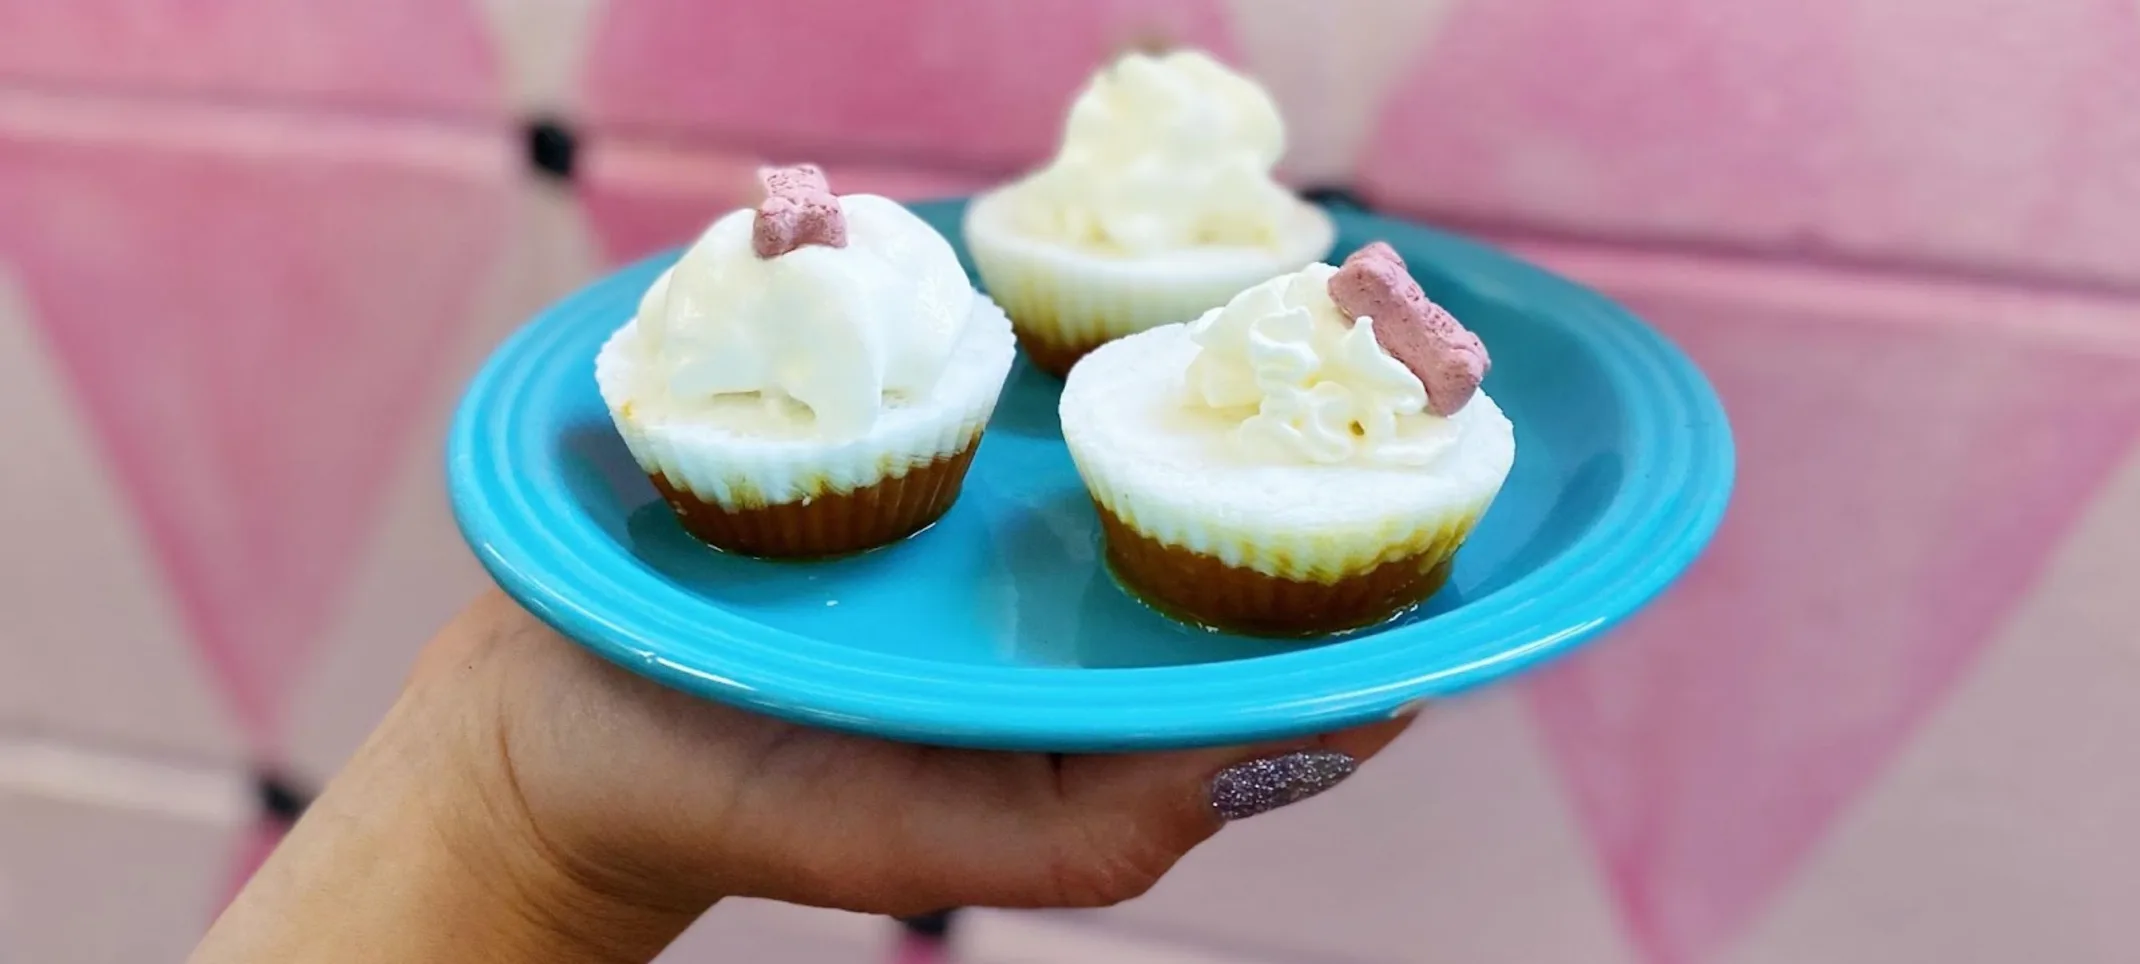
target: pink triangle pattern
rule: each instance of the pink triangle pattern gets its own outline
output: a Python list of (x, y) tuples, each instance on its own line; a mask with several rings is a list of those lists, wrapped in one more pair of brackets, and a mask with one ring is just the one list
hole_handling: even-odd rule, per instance
[[(763, 161), (743, 155), (714, 151), (672, 151), (625, 145), (596, 145), (578, 189), (582, 208), (608, 262), (615, 263), (646, 255), (660, 248), (688, 242), (724, 213), (756, 202), (759, 189), (755, 172)], [(905, 201), (965, 195), (986, 185), (986, 180), (969, 175), (875, 167), (861, 163), (826, 163), (828, 179), (838, 193), (875, 193)]]
[(0, 138), (0, 254), (22, 279), (30, 310), (105, 452), (198, 645), (257, 751), (274, 752), (287, 693), (320, 635), (378, 509), (385, 484), (410, 449), (419, 414), (435, 402), (456, 336), (505, 241), (509, 170), (500, 163), (495, 178), (320, 155), (297, 163), (248, 155)]
[(292, 827), (281, 820), (263, 816), (256, 819), (239, 833), (221, 900), (217, 905), (218, 912), (230, 903), (258, 871)]
[(279, 98), (327, 98), (370, 105), (492, 112), (503, 106), (494, 54), (483, 26), (469, 3), (428, 0), (378, 0), (341, 4), (290, 3), (279, 0), (66, 0), (0, 0), (0, 75), (97, 90), (131, 89)]
[(1837, 817), (1873, 781), (1970, 666), (2140, 430), (2140, 363), (2009, 344), (1961, 328), (1791, 317), (1734, 304), (1728, 326), (1703, 307), (1662, 299), (1634, 304), (1669, 327), (1719, 385), (1739, 437), (1741, 465), (1733, 509), (1713, 548), (1673, 593), (1612, 640), (1531, 682), (1527, 698), (1636, 944), (1653, 964), (1714, 962), (1769, 903)]
[(1231, 53), (1230, 23), (1222, 0), (914, 0), (898, 3), (857, 3), (850, 0), (736, 0), (719, 4), (690, 0), (609, 0), (590, 53), (585, 101), (596, 127), (684, 131), (768, 146), (798, 159), (837, 161), (827, 153), (870, 151), (876, 157), (1002, 168), (1035, 160), (1053, 149), (1068, 100), (1091, 71), (1120, 47), (1152, 36)]
[(1751, 6), (1695, 0), (1636, 0), (1608, 5), (1567, 0), (1498, 0), (1463, 4), (1450, 14), (1415, 66), (1390, 91), (1358, 171), (1364, 192), (1384, 203), (1481, 221), (1503, 218), (1587, 234), (1673, 238), (2069, 275), (2092, 280), (2140, 281), (2140, 220), (2118, 215), (2140, 207), (2140, 110), (2140, 4), (2122, 0), (2023, 5), (2000, 0), (1881, 4), (1820, 0)]

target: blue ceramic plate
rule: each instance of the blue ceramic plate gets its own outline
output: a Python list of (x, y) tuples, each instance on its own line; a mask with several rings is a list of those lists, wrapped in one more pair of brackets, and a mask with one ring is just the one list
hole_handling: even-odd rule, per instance
[[(541, 619), (607, 658), (673, 687), (801, 722), (937, 744), (1053, 751), (1150, 749), (1253, 741), (1345, 727), (1389, 716), (1413, 701), (1469, 689), (1567, 652), (1640, 608), (1696, 558), (1723, 515), (1734, 473), (1733, 440), (1722, 408), (1701, 373), (1665, 339), (1604, 297), (1510, 256), (1427, 228), (1338, 209), (1339, 252), (1379, 238), (1397, 247), (1427, 291), (1485, 339), (1496, 361), (1485, 387), (1515, 424), (1519, 448), (1511, 478), (1459, 557), (1447, 587), (1419, 610), (1388, 625), (1313, 644), (1217, 635), (1172, 622), (1124, 594), (1103, 566), (1094, 513), (1059, 436), (1056, 381), (1019, 362), (956, 505), (934, 528), (890, 548), (834, 562), (761, 562), (714, 552), (684, 534), (614, 434), (592, 378), (593, 355), (675, 253), (634, 264), (550, 308), (501, 346), (465, 393), (447, 447), (450, 493), (464, 535), (492, 576)], [(915, 209), (957, 244), (963, 203), (921, 204)]]

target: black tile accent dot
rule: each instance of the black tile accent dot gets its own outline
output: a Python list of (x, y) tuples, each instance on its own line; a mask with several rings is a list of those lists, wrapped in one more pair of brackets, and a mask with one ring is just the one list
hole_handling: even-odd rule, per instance
[(578, 134), (562, 121), (554, 118), (533, 118), (525, 124), (524, 139), (529, 167), (540, 176), (553, 180), (569, 182), (574, 175), (579, 145)]
[(313, 795), (300, 789), (292, 781), (280, 774), (264, 770), (255, 773), (254, 778), (256, 798), (263, 814), (269, 818), (286, 823), (294, 823), (309, 805)]
[(1301, 190), (1301, 196), (1307, 200), (1320, 205), (1360, 211), (1371, 211), (1372, 207), (1349, 188), (1339, 185), (1313, 186)]
[(936, 940), (945, 940), (949, 935), (955, 914), (952, 909), (933, 913), (899, 919), (900, 924), (910, 935)]

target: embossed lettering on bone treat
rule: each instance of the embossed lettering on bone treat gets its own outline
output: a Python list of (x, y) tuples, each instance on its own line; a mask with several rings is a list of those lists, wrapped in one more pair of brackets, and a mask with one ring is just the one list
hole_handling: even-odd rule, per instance
[(1485, 345), (1446, 311), (1430, 300), (1409, 273), (1403, 259), (1385, 242), (1375, 241), (1352, 253), (1328, 282), (1329, 294), (1350, 325), (1363, 316), (1372, 318), (1377, 343), (1418, 377), (1427, 391), (1429, 411), (1445, 417), (1460, 411), (1470, 400), (1491, 367)]
[(838, 197), (830, 190), (828, 181), (820, 168), (808, 164), (781, 168), (760, 168), (758, 175), (765, 197), (757, 209), (752, 236), (753, 249), (760, 258), (771, 259), (811, 243), (840, 249), (847, 245), (847, 225)]

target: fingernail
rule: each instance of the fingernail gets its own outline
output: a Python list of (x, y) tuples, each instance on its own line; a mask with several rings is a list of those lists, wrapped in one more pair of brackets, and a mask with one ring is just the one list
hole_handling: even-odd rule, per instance
[(1254, 816), (1313, 797), (1335, 786), (1353, 773), (1357, 765), (1351, 756), (1337, 751), (1315, 750), (1298, 752), (1239, 764), (1222, 771), (1213, 779), (1210, 788), (1211, 806), (1222, 819), (1232, 821)]

